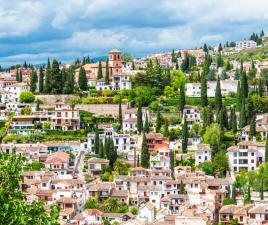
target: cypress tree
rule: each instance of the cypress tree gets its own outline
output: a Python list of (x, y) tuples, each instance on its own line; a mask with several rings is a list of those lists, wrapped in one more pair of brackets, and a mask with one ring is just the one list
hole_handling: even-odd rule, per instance
[(103, 143), (104, 142), (100, 141), (99, 146), (99, 153), (98, 153), (100, 158), (104, 158), (104, 148)]
[(44, 92), (46, 93), (50, 93), (51, 91), (50, 76), (51, 78), (51, 69), (50, 60), (48, 57), (48, 61), (46, 69), (46, 75), (45, 79)]
[(268, 162), (268, 136), (266, 139), (265, 152), (265, 162)]
[(16, 80), (18, 83), (20, 79), (19, 76), (19, 72), (17, 68), (16, 73)]
[(39, 72), (39, 93), (43, 93), (44, 85), (44, 76), (43, 69), (44, 68), (40, 67)]
[(114, 143), (112, 138), (109, 138), (109, 159), (108, 157), (109, 161), (109, 164), (112, 169), (113, 167), (113, 166), (117, 159), (118, 155), (117, 156), (117, 151), (114, 146)]
[(248, 117), (251, 118), (250, 123), (250, 129), (249, 134), (250, 140), (252, 140), (254, 136), (255, 138), (256, 136), (256, 132), (257, 134), (256, 129), (256, 117), (254, 116), (252, 117)]
[(262, 78), (259, 78), (258, 83), (258, 93), (262, 98), (264, 91), (264, 83)]
[(105, 81), (106, 85), (109, 85), (109, 62), (107, 57), (106, 62), (106, 66), (105, 77)]
[(110, 149), (109, 144), (110, 144), (108, 139), (106, 138), (105, 137), (104, 144), (104, 154), (106, 158), (109, 158), (109, 147)]
[(164, 128), (164, 132), (163, 133), (165, 137), (168, 137), (169, 135), (169, 124), (167, 119), (165, 119)]
[(240, 74), (238, 69), (236, 69), (234, 76), (234, 80), (239, 80), (240, 78)]
[(232, 130), (234, 134), (237, 130), (237, 120), (236, 113), (234, 108), (231, 108), (231, 116), (230, 114), (231, 120), (230, 118), (231, 122), (230, 127)]
[(182, 181), (181, 179), (180, 186), (179, 194), (185, 194), (185, 190), (184, 185)]
[(81, 67), (79, 71), (79, 75), (78, 80), (79, 87), (81, 90), (86, 91), (88, 87), (87, 81), (86, 72), (84, 68), (85, 67)]
[(99, 132), (98, 125), (95, 130), (95, 134), (94, 147), (95, 154), (98, 154), (99, 153), (100, 141), (99, 136)]
[(141, 166), (145, 168), (149, 168), (150, 155), (148, 147), (147, 140), (145, 134), (143, 134), (143, 138), (141, 152)]
[(59, 94), (62, 93), (63, 83), (62, 85), (61, 74), (59, 67), (59, 64), (57, 60), (54, 59), (52, 63), (51, 70), (51, 75), (50, 79), (51, 78), (50, 82), (51, 88), (51, 92), (55, 94)]
[(180, 91), (179, 104), (179, 108), (182, 116), (183, 113), (183, 110), (186, 103), (185, 96), (185, 89), (184, 84), (181, 84), (180, 87)]
[(22, 82), (23, 80), (22, 69), (20, 69), (19, 74), (19, 82)]
[(186, 153), (187, 151), (188, 139), (189, 133), (188, 128), (188, 124), (185, 118), (184, 119), (183, 127), (182, 136), (182, 149), (183, 153)]
[(35, 70), (33, 69), (31, 70), (30, 79), (30, 90), (33, 94), (34, 93), (37, 87), (36, 84), (37, 81), (36, 76), (37, 76)]
[(237, 86), (236, 101), (236, 111), (240, 111), (241, 107), (241, 93), (240, 89), (241, 89), (240, 85), (240, 81), (239, 80)]
[(147, 113), (145, 119), (144, 130), (143, 128), (144, 133), (149, 133), (150, 131), (149, 123)]
[(156, 125), (155, 130), (156, 128), (156, 133), (159, 133), (162, 126), (162, 120), (160, 112), (160, 108), (158, 106), (158, 109), (156, 121)]
[(242, 100), (240, 114), (240, 116), (239, 127), (242, 128), (245, 126), (246, 126), (247, 122), (246, 113), (245, 102), (243, 98)]
[(247, 98), (248, 96), (248, 85), (246, 72), (242, 72), (241, 81), (241, 85), (240, 83), (241, 87), (240, 89), (241, 95), (240, 97), (243, 98)]
[(206, 77), (204, 73), (202, 73), (201, 80), (201, 105), (202, 107), (206, 107), (208, 105), (207, 90), (207, 81)]
[(226, 107), (224, 106), (222, 109), (222, 113), (223, 125), (227, 130), (229, 129), (228, 118)]
[(99, 61), (98, 69), (97, 78), (99, 80), (103, 78), (102, 67), (101, 61)]
[(139, 133), (140, 135), (143, 129), (142, 113), (142, 108), (141, 103), (140, 101), (138, 105), (137, 116), (137, 129)]
[(216, 108), (217, 112), (221, 112), (220, 111), (222, 108), (222, 98), (221, 89), (220, 80), (218, 76), (217, 81), (217, 82), (215, 94), (216, 104)]
[(120, 98), (119, 105), (119, 109), (118, 118), (119, 126), (119, 130), (122, 130), (123, 129), (123, 125), (122, 110), (121, 100)]
[(140, 167), (140, 157), (138, 153), (137, 158), (137, 167)]

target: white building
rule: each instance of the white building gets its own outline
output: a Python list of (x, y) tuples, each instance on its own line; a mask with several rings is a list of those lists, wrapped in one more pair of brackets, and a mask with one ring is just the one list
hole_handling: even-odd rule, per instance
[[(124, 114), (123, 121), (123, 132), (136, 131), (137, 131), (137, 114), (138, 108), (132, 108), (127, 110), (126, 110)], [(146, 119), (146, 114), (149, 121), (150, 121), (149, 112), (146, 108), (142, 108), (142, 120), (144, 124)]]
[(201, 120), (200, 112), (198, 108), (197, 107), (191, 106), (186, 105), (183, 110), (183, 118), (185, 118), (188, 123), (188, 125), (190, 125), (194, 123), (199, 123)]
[(199, 165), (199, 164), (204, 162), (207, 161), (211, 161), (212, 151), (209, 144), (198, 144), (197, 147), (197, 149), (195, 153), (195, 165)]
[(247, 171), (256, 170), (259, 165), (260, 164), (265, 161), (265, 142), (245, 141), (243, 141), (239, 143), (238, 142), (237, 146), (233, 146), (228, 148), (229, 168), (230, 166), (231, 171), (238, 172), (242, 169), (243, 169)]
[[(222, 80), (221, 82), (220, 80), (221, 88), (221, 92), (223, 96), (225, 96), (231, 93), (236, 93), (238, 81), (236, 80)], [(186, 89), (186, 96), (191, 97), (200, 97), (201, 95), (201, 83), (188, 83), (185, 85)], [(207, 84), (207, 96), (210, 97), (215, 97), (215, 94), (217, 82), (215, 81), (208, 81)]]
[[(119, 152), (125, 152), (125, 153), (129, 152), (132, 145), (131, 144), (131, 135), (127, 134), (118, 134), (117, 131), (116, 133), (112, 127), (106, 127), (108, 128), (100, 129), (99, 130), (99, 140), (103, 142), (104, 145), (105, 138), (112, 138), (114, 142), (115, 149)], [(94, 147), (95, 135), (96, 134), (92, 133), (88, 135), (88, 139), (87, 144), (88, 142), (87, 148), (89, 152), (94, 152)]]
[(240, 41), (236, 42), (236, 50), (239, 50), (237, 51), (250, 48), (255, 48), (257, 47), (257, 43), (255, 41), (251, 40), (242, 40), (244, 41)]

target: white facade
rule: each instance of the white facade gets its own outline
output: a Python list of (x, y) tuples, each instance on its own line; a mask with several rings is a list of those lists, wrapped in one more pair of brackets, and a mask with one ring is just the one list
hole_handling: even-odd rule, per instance
[[(231, 93), (236, 93), (238, 81), (236, 80), (222, 80), (224, 81), (220, 81), (221, 87), (221, 92), (223, 96), (225, 96)], [(200, 97), (201, 95), (201, 83), (188, 83), (185, 85), (186, 89), (186, 96), (191, 97)], [(208, 81), (207, 84), (207, 96), (210, 97), (215, 97), (216, 88), (217, 82), (215, 81)]]
[[(137, 131), (137, 108), (133, 108), (125, 111), (123, 119), (123, 132)], [(146, 114), (149, 121), (150, 121), (149, 112), (147, 109), (143, 108), (142, 111), (142, 120), (144, 125), (146, 118)]]
[(258, 167), (258, 165), (265, 161), (265, 143), (263, 142), (245, 141), (241, 141), (237, 146), (233, 146), (229, 148), (228, 147), (229, 166), (231, 170), (231, 171), (238, 172), (242, 169), (246, 170), (247, 171), (256, 170)]
[(207, 161), (211, 161), (212, 153), (211, 149), (209, 144), (198, 144), (197, 147), (197, 149), (195, 153), (195, 165), (199, 165), (199, 164), (204, 162)]
[(255, 48), (257, 47), (257, 43), (255, 41), (251, 40), (242, 40), (244, 41), (240, 41), (236, 42), (236, 50), (241, 50), (249, 48)]

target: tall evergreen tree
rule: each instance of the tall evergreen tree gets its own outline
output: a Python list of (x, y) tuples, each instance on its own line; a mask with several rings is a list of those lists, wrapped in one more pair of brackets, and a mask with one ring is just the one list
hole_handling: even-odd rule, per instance
[(140, 157), (138, 153), (137, 158), (137, 167), (140, 167)]
[(240, 111), (241, 107), (241, 91), (240, 82), (239, 80), (237, 86), (236, 101), (236, 111)]
[(150, 131), (149, 121), (148, 118), (147, 113), (145, 119), (144, 128), (143, 129), (144, 133), (149, 133)]
[(201, 78), (201, 105), (202, 107), (206, 107), (208, 104), (207, 89), (207, 79), (203, 71)]
[(86, 72), (84, 68), (85, 67), (81, 67), (79, 71), (79, 75), (78, 80), (79, 87), (81, 90), (86, 91), (88, 87), (87, 81)]
[(143, 134), (143, 138), (141, 150), (141, 166), (145, 168), (149, 168), (150, 155), (148, 147), (147, 140), (145, 134)]
[(208, 51), (208, 49), (206, 43), (205, 43), (203, 47), (203, 50), (206, 54)]
[(44, 68), (40, 67), (39, 72), (39, 93), (43, 93), (44, 87), (44, 76), (43, 69)]
[(186, 103), (185, 96), (185, 87), (183, 83), (180, 85), (180, 89), (179, 104), (179, 109), (181, 113), (181, 115), (183, 114), (183, 110)]
[(122, 109), (121, 100), (120, 98), (119, 105), (118, 119), (119, 125), (119, 130), (122, 130), (123, 128), (123, 124)]
[(246, 72), (242, 72), (241, 81), (241, 85), (240, 83), (241, 87), (240, 89), (241, 93), (241, 98), (244, 99), (242, 98), (247, 98), (248, 96), (248, 85)]
[(20, 69), (19, 74), (19, 82), (22, 82), (23, 80), (22, 69)]
[(36, 86), (37, 80), (37, 75), (35, 70), (33, 69), (31, 70), (30, 79), (30, 91), (34, 93), (36, 91), (37, 85)]
[(158, 106), (157, 116), (156, 120), (156, 124), (155, 129), (156, 129), (156, 133), (159, 133), (162, 126), (162, 120), (160, 112), (160, 108)]
[(215, 93), (216, 107), (217, 112), (221, 112), (220, 111), (222, 108), (222, 98), (221, 89), (220, 80), (218, 76), (217, 81), (216, 89)]
[(98, 125), (95, 130), (95, 134), (94, 147), (95, 154), (98, 154), (99, 152), (100, 140), (99, 136), (99, 132)]
[(20, 80), (19, 76), (19, 72), (17, 68), (16, 73), (16, 81), (19, 82)]
[(46, 93), (50, 93), (51, 91), (51, 86), (50, 81), (51, 77), (50, 79), (51, 75), (51, 69), (50, 60), (48, 57), (48, 60), (46, 70), (45, 83), (44, 88), (44, 92)]
[(137, 129), (139, 133), (140, 135), (143, 129), (142, 113), (142, 109), (141, 102), (139, 101), (137, 113)]
[(231, 110), (230, 121), (230, 128), (232, 129), (233, 133), (236, 133), (237, 129), (237, 119), (235, 110), (232, 106)]
[(59, 64), (57, 60), (54, 59), (52, 62), (51, 71), (50, 82), (51, 88), (51, 92), (54, 94), (58, 94), (62, 93), (62, 89), (63, 87), (61, 77), (61, 73), (59, 68)]
[(249, 136), (250, 140), (253, 140), (253, 137), (256, 137), (257, 132), (256, 131), (256, 119), (255, 114), (253, 117), (249, 117), (251, 118), (250, 121), (250, 127)]
[(265, 162), (268, 162), (268, 138), (266, 138), (265, 151)]
[(180, 185), (179, 194), (185, 194), (185, 190), (184, 185), (181, 179)]
[(264, 82), (262, 78), (259, 78), (258, 83), (258, 93), (262, 98), (264, 91)]
[(106, 61), (106, 65), (105, 76), (105, 82), (107, 86), (109, 83), (109, 60), (107, 57)]
[(246, 126), (247, 122), (247, 118), (246, 117), (247, 113), (246, 112), (245, 101), (243, 98), (242, 100), (240, 114), (239, 127), (242, 128), (245, 126)]
[(182, 149), (183, 153), (186, 153), (187, 151), (188, 139), (189, 135), (188, 124), (186, 120), (186, 118), (184, 118), (183, 128), (182, 133)]
[(99, 80), (103, 78), (102, 68), (102, 64), (100, 60), (99, 62), (98, 68), (97, 79)]
[(99, 146), (99, 153), (98, 153), (100, 158), (104, 158), (104, 148), (103, 143), (104, 142), (100, 141)]
[(109, 138), (109, 159), (108, 157), (109, 161), (109, 164), (111, 168), (113, 168), (114, 164), (116, 161), (118, 157), (117, 152), (117, 151), (114, 146), (114, 143), (112, 138)]
[(169, 135), (169, 124), (167, 119), (165, 119), (164, 128), (164, 132), (163, 130), (164, 137), (168, 137)]
[(238, 69), (236, 69), (234, 76), (234, 80), (239, 80), (240, 78), (240, 73)]

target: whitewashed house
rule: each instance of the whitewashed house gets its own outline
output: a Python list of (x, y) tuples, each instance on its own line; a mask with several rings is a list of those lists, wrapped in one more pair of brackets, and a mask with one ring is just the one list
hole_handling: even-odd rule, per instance
[(195, 164), (196, 166), (206, 161), (211, 161), (212, 155), (212, 151), (209, 144), (198, 144), (197, 146), (197, 150), (195, 152)]

